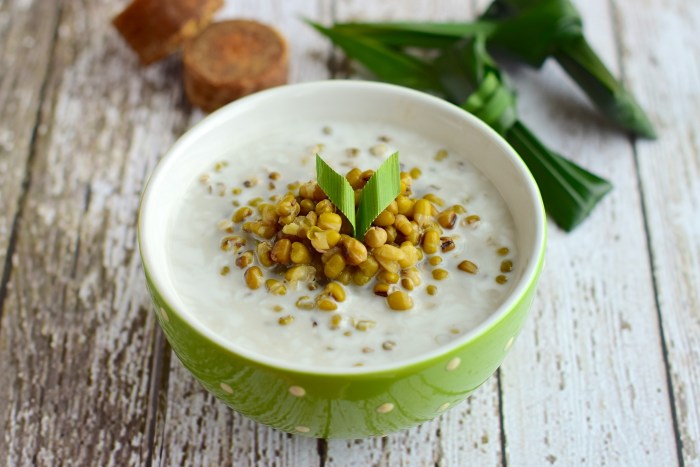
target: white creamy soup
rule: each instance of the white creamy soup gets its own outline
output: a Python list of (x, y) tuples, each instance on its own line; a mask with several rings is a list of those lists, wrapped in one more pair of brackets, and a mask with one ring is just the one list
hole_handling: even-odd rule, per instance
[[(467, 156), (430, 138), (392, 126), (356, 121), (333, 123), (304, 121), (261, 135), (251, 135), (232, 141), (229, 154), (201, 158), (201, 172), (192, 174), (192, 182), (178, 195), (182, 198), (171, 217), (166, 244), (171, 280), (188, 313), (230, 344), (277, 360), (320, 368), (382, 365), (421, 354), (446, 344), (481, 324), (502, 303), (515, 281), (510, 271), (518, 262), (513, 219), (496, 188), (467, 160)], [(286, 295), (273, 295), (264, 286), (251, 291), (244, 278), (244, 268), (237, 267), (236, 260), (247, 251), (255, 251), (256, 240), (231, 219), (240, 206), (270, 202), (270, 197), (286, 195), (290, 184), (315, 180), (315, 152), (342, 175), (352, 168), (375, 169), (396, 150), (403, 170), (420, 169), (420, 174), (413, 182), (411, 198), (420, 198), (430, 193), (445, 201), (438, 211), (454, 205), (461, 206), (454, 228), (442, 232), (455, 243), (452, 250), (425, 256), (416, 264), (422, 283), (408, 292), (414, 304), (408, 311), (392, 311), (385, 298), (374, 294), (375, 279), (363, 286), (343, 285), (347, 297), (333, 310), (305, 309), (296, 305), (317, 294), (307, 283), (289, 284), (274, 269), (262, 267), (256, 256), (251, 264), (260, 266), (266, 279), (275, 278), (286, 286)], [(232, 234), (246, 238), (246, 244), (236, 251), (221, 248), (222, 238)], [(458, 268), (466, 259), (479, 269), (475, 272)], [(391, 290), (403, 289), (400, 283), (389, 285)]]

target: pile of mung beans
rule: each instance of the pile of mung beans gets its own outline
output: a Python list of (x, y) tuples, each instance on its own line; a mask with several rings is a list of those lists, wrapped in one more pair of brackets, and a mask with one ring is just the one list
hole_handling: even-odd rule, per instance
[[(351, 237), (351, 226), (315, 181), (288, 184), (286, 194), (272, 196), (268, 202), (260, 198), (252, 200), (245, 206), (238, 206), (224, 229), (228, 234), (221, 239), (221, 250), (237, 252), (235, 265), (243, 271), (246, 286), (254, 290), (264, 288), (270, 294), (284, 296), (289, 288), (307, 287), (311, 294), (301, 296), (294, 305), (299, 309), (332, 312), (346, 299), (345, 287), (371, 287), (376, 296), (384, 298), (389, 308), (397, 312), (409, 311), (413, 306), (411, 292), (424, 282), (416, 265), (425, 259), (432, 267), (432, 278), (438, 282), (449, 276), (448, 271), (437, 266), (443, 261), (439, 253), (447, 253), (455, 248), (455, 241), (449, 233), (459, 221), (462, 225), (476, 224), (481, 220), (477, 214), (468, 215), (462, 205), (447, 206), (443, 200), (434, 194), (427, 194), (420, 198), (413, 197), (413, 184), (421, 175), (420, 169), (414, 168), (400, 173), (400, 194), (375, 220), (361, 240)], [(357, 204), (361, 190), (374, 172), (352, 168), (345, 176), (355, 192)], [(466, 259), (458, 264), (458, 270), (468, 274), (476, 274), (479, 266)], [(281, 175), (277, 172), (270, 172), (269, 185), (271, 190)], [(512, 271), (512, 261), (504, 260), (500, 270), (505, 273)], [(429, 295), (437, 295), (437, 286), (430, 285), (425, 288)], [(291, 315), (280, 319), (280, 325), (288, 324), (294, 319)], [(507, 281), (507, 275), (498, 275), (496, 281), (503, 284)], [(503, 247), (497, 253), (502, 256), (509, 255), (508, 247)], [(257, 179), (243, 183), (245, 187), (261, 182)], [(220, 273), (226, 276), (231, 270), (226, 266)], [(249, 235), (234, 235), (239, 230)], [(254, 245), (248, 243), (252, 237)]]

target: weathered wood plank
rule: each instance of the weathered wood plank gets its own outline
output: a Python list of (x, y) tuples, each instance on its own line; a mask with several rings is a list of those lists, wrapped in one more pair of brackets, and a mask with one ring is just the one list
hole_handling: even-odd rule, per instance
[[(583, 95), (552, 62), (540, 73), (515, 67), (512, 76), (519, 91), (521, 116), (545, 142), (583, 165), (612, 180), (616, 188), (586, 223), (568, 236), (550, 224), (547, 262), (530, 322), (502, 369), (503, 410), (508, 463), (519, 465), (672, 465), (676, 462), (672, 424), (651, 274), (633, 155), (626, 137), (618, 133), (593, 111)], [(615, 44), (607, 1), (576, 2), (585, 20), (587, 35), (608, 64), (615, 65)]]
[(0, 199), (0, 302), (7, 278), (5, 268), (12, 231), (23, 190), (23, 184), (27, 177), (28, 161), (31, 156), (33, 137), (37, 127), (38, 109), (50, 59), (60, 11), (58, 2), (24, 2), (7, 0), (0, 3), (0, 185), (2, 192)]
[[(285, 434), (260, 425), (233, 411), (207, 393), (194, 379), (173, 355), (170, 362), (167, 385), (162, 388), (165, 400), (158, 414), (153, 461), (154, 465), (228, 465), (247, 466), (270, 465), (315, 465), (320, 463), (317, 440)], [(253, 0), (228, 2), (223, 10), (217, 15), (217, 19), (236, 17), (254, 18), (275, 26), (289, 40), (290, 52), (290, 82), (324, 79), (329, 76), (326, 64), (331, 48), (312, 29), (301, 22), (300, 16), (326, 21), (330, 13), (330, 3), (325, 0), (310, 1), (260, 2)], [(190, 125), (203, 117), (198, 111), (190, 121)]]
[[(0, 457), (7, 465), (59, 463), (121, 465), (155, 462), (160, 464), (315, 465), (393, 465), (397, 464), (492, 465), (501, 464), (498, 382), (493, 378), (465, 404), (414, 430), (378, 440), (322, 443), (278, 433), (237, 415), (208, 396), (168, 352), (161, 363), (158, 344), (135, 249), (135, 219), (138, 195), (158, 156), (193, 122), (183, 101), (177, 58), (144, 70), (107, 25), (120, 6), (105, 2), (67, 3), (61, 16), (59, 2), (0, 1), (0, 266), (5, 253), (28, 159), (31, 163), (31, 177), (20, 221), (0, 329), (0, 416), (4, 421)], [(650, 110), (662, 136), (660, 142), (635, 145), (647, 220), (642, 216), (634, 155), (627, 141), (600, 120), (562, 74), (550, 64), (542, 75), (520, 70), (513, 74), (521, 93), (521, 113), (546, 142), (613, 180), (616, 190), (588, 223), (569, 236), (552, 228), (546, 271), (534, 313), (501, 372), (508, 463), (519, 465), (567, 464), (672, 465), (678, 461), (658, 321), (659, 308), (666, 342), (683, 459), (688, 466), (699, 462), (698, 381), (700, 252), (698, 134), (693, 124), (699, 105), (698, 48), (693, 35), (700, 25), (700, 9), (679, 0), (618, 0), (617, 7), (623, 46), (622, 63), (633, 89)], [(327, 44), (297, 20), (297, 13), (327, 21), (330, 0), (275, 5), (232, 2), (224, 15), (254, 16), (278, 25), (292, 45), (292, 81), (326, 77)], [(338, 18), (459, 18), (471, 10), (461, 2), (389, 4), (338, 0)], [(592, 40), (610, 65), (617, 62), (607, 2), (579, 2)], [(56, 21), (61, 25), (39, 121), (37, 111)], [(653, 251), (653, 279), (644, 230), (645, 223)], [(158, 408), (158, 426), (151, 428), (149, 416)], [(150, 395), (158, 395), (159, 406), (149, 408)], [(40, 128), (32, 150), (33, 127)], [(148, 438), (155, 429), (155, 449)]]
[(697, 36), (700, 25), (700, 3), (677, 0), (656, 0), (634, 1), (614, 1), (622, 45), (621, 56), (627, 82), (650, 112), (660, 136), (656, 142), (636, 141), (635, 146), (640, 182), (644, 196), (646, 222), (652, 253), (655, 282), (672, 384), (680, 446), (685, 465), (700, 465), (700, 311), (700, 155), (700, 133), (698, 126), (700, 103), (700, 47)]
[[(29, 188), (19, 228), (0, 332), (0, 408), (5, 437), (0, 446), (1, 462), (8, 465), (136, 465), (148, 458), (148, 427), (149, 383), (155, 323), (150, 312), (137, 251), (135, 225), (140, 191), (156, 160), (183, 129), (186, 113), (180, 110), (183, 92), (177, 79), (180, 70), (175, 59), (143, 71), (108, 23), (118, 7), (111, 1), (64, 3), (40, 122), (41, 126), (32, 163)], [(40, 2), (43, 9), (55, 2)]]
[[(359, 441), (329, 441), (328, 446), (328, 465), (448, 465), (498, 465), (502, 463), (501, 432), (497, 378), (493, 377), (466, 401), (437, 419), (410, 430), (382, 438)], [(429, 2), (416, 0), (402, 2), (400, 8), (393, 2), (375, 2), (364, 0), (338, 1), (336, 12), (336, 21), (365, 20), (400, 20), (404, 19), (445, 21), (470, 19), (473, 15), (472, 2), (456, 0), (444, 0)]]
[(493, 377), (488, 381), (466, 401), (450, 410), (440, 417), (410, 430), (380, 438), (364, 440), (328, 440), (327, 466), (358, 466), (436, 465), (445, 466), (474, 465), (501, 465), (501, 453), (497, 379)]

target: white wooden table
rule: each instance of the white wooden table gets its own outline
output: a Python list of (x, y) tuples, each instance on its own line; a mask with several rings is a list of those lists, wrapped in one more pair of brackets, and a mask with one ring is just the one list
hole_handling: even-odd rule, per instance
[[(317, 441), (272, 431), (233, 412), (207, 394), (173, 357), (150, 311), (135, 240), (135, 222), (140, 190), (159, 157), (201, 114), (187, 106), (181, 84), (181, 69), (177, 56), (144, 70), (108, 23), (126, 1), (0, 0), (0, 424), (0, 464), (11, 465), (374, 465), (594, 465), (649, 466), (700, 465), (700, 40), (700, 3), (696, 0), (579, 0), (589, 39), (649, 111), (660, 135), (659, 141), (637, 141), (617, 132), (594, 112), (583, 96), (553, 63), (541, 70), (511, 69), (519, 93), (521, 114), (547, 144), (613, 181), (615, 189), (586, 223), (569, 235), (551, 225), (546, 265), (536, 303), (524, 331), (498, 373), (464, 403), (429, 424), (384, 438), (359, 441)], [(481, 0), (374, 0), (234, 0), (219, 17), (254, 17), (276, 25), (292, 43), (291, 82), (344, 76), (328, 43), (298, 19), (302, 15), (322, 21), (361, 19), (470, 19), (489, 2)]]

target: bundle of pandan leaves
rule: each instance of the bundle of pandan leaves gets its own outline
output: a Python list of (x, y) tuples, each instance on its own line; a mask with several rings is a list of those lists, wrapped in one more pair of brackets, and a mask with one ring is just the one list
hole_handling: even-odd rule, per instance
[(538, 183), (546, 209), (553, 220), (563, 229), (570, 231), (586, 218), (597, 204), (612, 187), (608, 181), (588, 171), (546, 147), (518, 118), (515, 92), (489, 52), (502, 53), (528, 65), (539, 68), (550, 57), (557, 61), (589, 97), (599, 110), (622, 129), (636, 136), (655, 138), (653, 126), (641, 108), (601, 61), (584, 36), (581, 16), (569, 0), (494, 0), (482, 16), (474, 22), (444, 22), (338, 23), (328, 27), (309, 21), (311, 25), (341, 48), (348, 57), (359, 62), (381, 80), (437, 94), (478, 117), (502, 135), (521, 156)]

